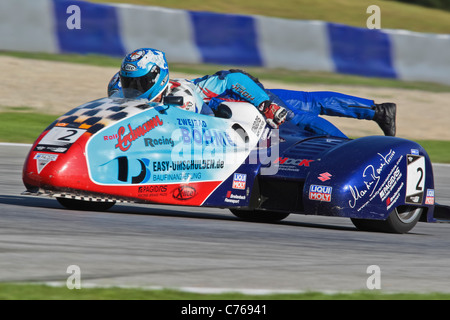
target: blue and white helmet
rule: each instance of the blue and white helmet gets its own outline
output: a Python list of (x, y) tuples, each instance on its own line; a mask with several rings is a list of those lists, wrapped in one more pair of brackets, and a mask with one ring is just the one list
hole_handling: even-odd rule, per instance
[(122, 87), (123, 96), (126, 98), (145, 98), (152, 101), (162, 93), (167, 88), (169, 81), (169, 74), (168, 67), (164, 52), (149, 48), (142, 48), (134, 51), (127, 55), (123, 60), (119, 74)]

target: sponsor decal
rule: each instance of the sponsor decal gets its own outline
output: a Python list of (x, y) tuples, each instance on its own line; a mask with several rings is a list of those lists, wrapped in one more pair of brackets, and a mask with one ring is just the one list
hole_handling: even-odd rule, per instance
[(153, 172), (170, 171), (168, 170), (177, 171), (202, 170), (211, 169), (222, 169), (224, 166), (224, 160), (207, 159), (202, 160), (192, 160), (170, 161), (153, 161)]
[(53, 154), (37, 153), (34, 157), (34, 158), (36, 161), (38, 172), (38, 174), (43, 170), (46, 165), (52, 161), (56, 161), (58, 157), (58, 155)]
[(61, 147), (57, 147), (45, 146), (38, 145), (35, 149), (35, 151), (45, 151), (59, 153), (64, 153), (69, 149), (67, 148)]
[(163, 193), (167, 192), (167, 185), (151, 185), (147, 186), (141, 186), (138, 188), (138, 192), (141, 193), (152, 193), (163, 192)]
[(195, 106), (193, 102), (189, 101), (186, 102), (186, 103), (181, 106), (181, 108), (186, 110), (189, 111), (195, 111)]
[(325, 173), (321, 173), (318, 178), (320, 180), (323, 182), (324, 182), (331, 179), (332, 175), (330, 173), (326, 172)]
[(247, 101), (251, 102), (256, 98), (249, 93), (248, 93), (246, 88), (241, 85), (242, 84), (237, 83), (237, 84), (232, 85), (232, 89), (242, 97), (246, 99)]
[(430, 205), (434, 205), (435, 194), (434, 189), (427, 189), (426, 197), (425, 200), (425, 204)]
[(284, 157), (286, 158), (280, 157), (274, 162), (276, 163), (288, 165), (292, 165), (303, 166), (309, 167), (311, 162), (315, 161), (314, 160), (302, 159), (296, 159), (290, 158)]
[(146, 198), (150, 197), (167, 196), (167, 192), (168, 186), (166, 185), (149, 185), (145, 186), (140, 186), (138, 189), (138, 196), (141, 197), (146, 197)]
[(167, 138), (163, 136), (159, 138), (146, 138), (144, 139), (144, 143), (146, 147), (151, 146), (149, 147), (162, 146), (169, 145), (172, 147), (174, 146), (174, 142), (172, 138)]
[(239, 204), (241, 200), (245, 200), (246, 198), (246, 196), (244, 195), (239, 195), (233, 194), (231, 190), (230, 189), (227, 193), (225, 200), (224, 198), (224, 202), (226, 202), (235, 204)]
[(410, 199), (411, 203), (418, 203), (420, 201), (420, 197), (418, 196), (411, 196)]
[(132, 128), (130, 124), (128, 124), (128, 131), (126, 134), (126, 128), (122, 126), (118, 129), (117, 136), (117, 142), (115, 146), (116, 150), (118, 147), (121, 151), (125, 152), (129, 149), (134, 141), (144, 136), (150, 131), (156, 127), (163, 125), (163, 121), (158, 117), (160, 116), (155, 116), (136, 128)]
[(195, 127), (180, 127), (178, 131), (182, 134), (180, 138), (184, 145), (190, 145), (193, 143), (197, 145), (221, 146), (219, 147), (227, 146), (236, 146), (235, 142), (232, 139), (226, 131), (215, 129), (210, 129)]
[(182, 118), (177, 118), (178, 125), (182, 126), (201, 127), (206, 128), (207, 126), (207, 125), (206, 121), (196, 119)]
[(383, 184), (381, 188), (380, 187), (379, 195), (382, 201), (384, 201), (396, 185), (402, 176), (402, 174), (399, 167), (396, 167), (395, 170), (390, 176)]
[[(117, 178), (120, 181), (125, 183), (129, 182), (131, 177), (131, 183), (136, 184), (145, 183), (149, 181), (151, 176), (150, 165), (150, 159), (144, 158), (134, 159), (130, 159), (126, 156), (122, 156), (115, 159), (117, 162), (118, 167)], [(130, 174), (130, 168), (139, 168), (137, 175)]]
[(395, 169), (398, 165), (403, 156), (400, 157), (394, 167), (388, 175), (384, 181), (381, 181), (381, 176), (384, 171), (386, 167), (390, 165), (394, 156), (396, 152), (392, 149), (386, 154), (377, 153), (379, 157), (377, 164), (371, 164), (365, 167), (362, 173), (362, 180), (363, 184), (358, 189), (358, 186), (349, 186), (349, 190), (352, 198), (348, 203), (351, 208), (355, 208), (363, 198), (367, 201), (357, 209), (359, 211), (372, 201), (380, 192), (383, 187), (390, 178)]
[(180, 173), (156, 174), (153, 174), (152, 180), (154, 181), (161, 182), (171, 181), (172, 182), (178, 182), (180, 181), (187, 182), (195, 180), (201, 180), (202, 176), (201, 172), (190, 173), (182, 172)]
[(144, 54), (144, 51), (142, 50), (137, 50), (133, 52), (127, 57), (127, 58), (128, 61), (132, 61), (133, 62), (138, 60), (141, 59)]
[(105, 141), (109, 141), (118, 139), (119, 135), (118, 137), (118, 134), (112, 134), (114, 135), (103, 136), (103, 140)]
[(257, 116), (253, 122), (251, 130), (258, 136), (260, 135), (262, 130), (265, 126), (265, 122), (261, 119), (263, 118)]
[(392, 195), (386, 199), (386, 206), (387, 210), (390, 210), (395, 203), (396, 203), (400, 196), (400, 191), (402, 190), (404, 183), (402, 182), (400, 186)]
[(233, 189), (237, 189), (244, 190), (246, 186), (246, 174), (238, 173), (234, 173), (232, 187)]
[(309, 191), (309, 199), (312, 200), (331, 202), (332, 187), (328, 186), (316, 185), (311, 185)]
[(411, 154), (414, 155), (419, 155), (419, 150), (417, 149), (411, 149)]
[(184, 201), (187, 200), (194, 198), (197, 194), (196, 189), (193, 187), (188, 185), (184, 185), (177, 188), (172, 192), (173, 198)]
[(137, 70), (136, 66), (135, 66), (131, 64), (127, 63), (122, 66), (122, 70), (130, 72), (135, 71)]

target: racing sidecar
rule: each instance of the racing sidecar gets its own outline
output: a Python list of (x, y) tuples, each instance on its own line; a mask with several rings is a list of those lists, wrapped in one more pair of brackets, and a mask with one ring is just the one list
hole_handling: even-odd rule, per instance
[(337, 136), (320, 134), (300, 128), (288, 122), (282, 125), (279, 130), (272, 130), (257, 109), (245, 102), (230, 102), (220, 105), (213, 116), (193, 113), (181, 109), (171, 101), (158, 104), (142, 100), (134, 100), (102, 98), (82, 105), (61, 116), (42, 133), (33, 145), (24, 163), (23, 181), (29, 195), (45, 195), (55, 197), (64, 207), (91, 210), (106, 210), (119, 200), (143, 203), (229, 208), (234, 215), (244, 220), (273, 222), (286, 218), (290, 213), (344, 217), (351, 218), (357, 228), (364, 230), (404, 233), (412, 229), (418, 221), (435, 222), (435, 192), (431, 162), (425, 150), (415, 142), (394, 137), (370, 136), (352, 140), (343, 135)]

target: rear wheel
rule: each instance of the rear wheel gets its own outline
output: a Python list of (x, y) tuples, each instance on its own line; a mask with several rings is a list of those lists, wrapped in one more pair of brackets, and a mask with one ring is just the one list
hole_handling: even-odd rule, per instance
[(351, 220), (356, 227), (360, 230), (367, 231), (384, 232), (391, 233), (407, 233), (416, 225), (425, 209), (412, 206), (408, 206), (404, 205), (406, 206), (401, 206), (395, 209), (391, 212), (386, 220), (378, 220), (360, 219), (352, 218)]
[(115, 203), (114, 201), (103, 202), (89, 201), (80, 200), (68, 198), (57, 198), (57, 201), (63, 206), (68, 209), (86, 211), (105, 211), (111, 208)]
[(259, 222), (277, 222), (282, 220), (289, 216), (289, 213), (281, 212), (268, 211), (258, 210), (248, 210), (230, 209), (231, 212), (237, 217), (241, 219), (246, 221)]

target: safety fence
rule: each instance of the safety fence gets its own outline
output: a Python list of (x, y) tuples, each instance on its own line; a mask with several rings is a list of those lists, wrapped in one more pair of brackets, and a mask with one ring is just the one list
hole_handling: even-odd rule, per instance
[(403, 30), (367, 29), (320, 21), (293, 20), (258, 16), (213, 13), (121, 4), (100, 4), (82, 1), (54, 0), (1, 0), (0, 5), (0, 50), (59, 53), (101, 54), (120, 57), (137, 48), (150, 47), (165, 51), (169, 62), (196, 63), (209, 63), (238, 66), (257, 66), (295, 70), (325, 71), (376, 77), (382, 77), (435, 82), (450, 84), (450, 35), (411, 32)]

